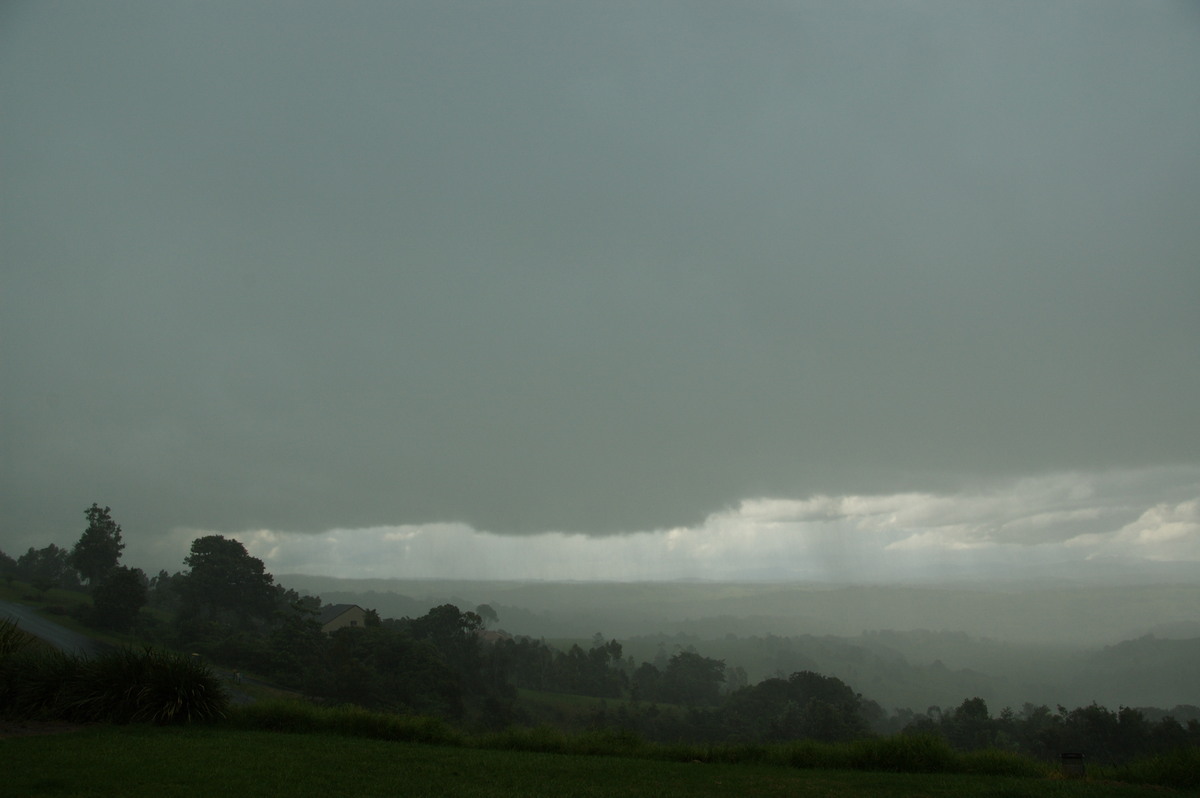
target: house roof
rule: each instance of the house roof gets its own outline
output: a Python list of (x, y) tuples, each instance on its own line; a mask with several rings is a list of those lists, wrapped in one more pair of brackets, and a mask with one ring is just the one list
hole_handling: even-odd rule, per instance
[(323, 626), (331, 622), (348, 611), (356, 608), (362, 611), (362, 608), (355, 604), (335, 604), (322, 607), (317, 617), (318, 622)]

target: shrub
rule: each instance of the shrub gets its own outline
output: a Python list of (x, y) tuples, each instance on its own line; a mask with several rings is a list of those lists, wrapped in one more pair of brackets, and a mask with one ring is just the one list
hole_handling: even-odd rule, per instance
[(232, 724), (240, 728), (298, 733), (317, 731), (322, 726), (321, 716), (322, 710), (311, 704), (300, 701), (276, 699), (260, 701), (252, 704), (236, 706), (229, 714), (229, 719)]
[(74, 667), (63, 683), (63, 689), (57, 702), (57, 713), (66, 719), (83, 722), (103, 721), (117, 723), (129, 723), (137, 712), (138, 697), (145, 674), (145, 662), (129, 649), (119, 649), (91, 659), (72, 657)]
[(572, 747), (575, 753), (617, 756), (633, 756), (640, 752), (645, 746), (645, 741), (637, 734), (631, 730), (608, 728), (602, 728), (585, 732), (576, 738)]
[(459, 743), (459, 737), (442, 721), (431, 717), (399, 715), (377, 712), (354, 706), (348, 706), (323, 711), (320, 716), (324, 719), (330, 731), (350, 736), (399, 741), (444, 744)]
[(429, 717), (399, 715), (376, 712), (353, 706), (337, 707), (320, 707), (304, 701), (277, 699), (236, 707), (229, 714), (230, 723), (240, 728), (297, 733), (323, 732), (355, 737), (447, 745), (462, 744), (461, 736), (441, 720)]
[(1052, 769), (1044, 763), (1016, 753), (994, 749), (987, 749), (960, 754), (958, 758), (962, 772), (981, 775), (1033, 777), (1044, 777), (1051, 773)]
[(845, 759), (844, 754), (846, 745), (837, 746), (808, 739), (796, 741), (783, 746), (783, 762), (791, 767), (804, 768), (834, 768), (841, 767)]
[(62, 705), (78, 670), (79, 659), (56, 650), (31, 647), (4, 658), (0, 664), (3, 675), (0, 680), (3, 684), (3, 699), (0, 707), (6, 715), (23, 718), (60, 718)]
[(148, 721), (160, 724), (201, 722), (219, 719), (226, 714), (229, 700), (218, 679), (207, 666), (190, 658), (145, 648), (143, 679), (137, 698), (137, 712), (132, 719)]
[(229, 701), (216, 677), (203, 665), (187, 658), (147, 648), (140, 650), (117, 648), (89, 658), (52, 650), (14, 645), (10, 630), (0, 630), (0, 711), (21, 718), (49, 718), (81, 722), (127, 722), (183, 723), (218, 719), (223, 716)]
[(3, 660), (26, 649), (32, 641), (31, 636), (21, 630), (15, 621), (3, 620), (0, 624), (0, 660)]
[(950, 772), (957, 769), (957, 758), (955, 753), (942, 738), (935, 736), (906, 735), (902, 736), (859, 740), (848, 745), (848, 766), (854, 769), (914, 773)]
[(478, 744), (484, 748), (513, 751), (556, 753), (567, 753), (569, 744), (567, 736), (560, 730), (547, 726), (539, 726), (530, 728), (514, 727), (498, 733), (489, 734), (479, 738)]
[(1180, 789), (1200, 789), (1200, 747), (1185, 747), (1163, 754), (1136, 760), (1114, 770), (1110, 775), (1116, 780), (1145, 784), (1150, 784)]

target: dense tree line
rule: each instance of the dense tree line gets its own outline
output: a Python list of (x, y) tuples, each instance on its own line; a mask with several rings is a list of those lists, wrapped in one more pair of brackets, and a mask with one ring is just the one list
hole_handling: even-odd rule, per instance
[(1006, 707), (994, 717), (983, 699), (976, 697), (963, 701), (957, 708), (945, 710), (934, 707), (919, 715), (899, 713), (898, 717), (907, 720), (902, 732), (908, 734), (932, 734), (942, 737), (959, 750), (994, 748), (1016, 751), (1040, 758), (1052, 759), (1067, 751), (1086, 752), (1089, 757), (1105, 764), (1117, 764), (1137, 757), (1164, 752), (1185, 746), (1200, 746), (1200, 706), (1178, 706), (1172, 712), (1126, 707), (1113, 711), (1095, 703), (1070, 710), (1060, 704), (1056, 709), (1025, 703), (1019, 712)]
[(602, 698), (627, 698), (636, 702), (664, 703), (686, 706), (714, 706), (720, 702), (722, 686), (726, 679), (726, 667), (723, 661), (702, 656), (693, 650), (680, 651), (664, 661), (662, 667), (646, 661), (636, 666), (632, 658), (623, 658), (623, 647), (617, 640), (606, 641), (598, 634), (587, 651), (576, 643), (563, 652), (542, 641), (526, 637), (498, 641), (491, 656), (509, 672), (513, 684), (517, 687)]
[(622, 696), (628, 687), (629, 679), (622, 660), (622, 647), (617, 641), (605, 642), (599, 638), (587, 652), (577, 644), (564, 651), (553, 648), (541, 640), (522, 637), (515, 639), (502, 639), (492, 645), (492, 655), (516, 687), (604, 698)]
[(70, 552), (52, 543), (41, 549), (30, 547), (28, 551), (14, 560), (5, 554), (5, 560), (12, 565), (6, 566), (6, 576), (10, 581), (15, 578), (27, 582), (35, 589), (44, 594), (52, 588), (60, 588), (77, 591), (83, 587), (76, 570), (69, 563)]

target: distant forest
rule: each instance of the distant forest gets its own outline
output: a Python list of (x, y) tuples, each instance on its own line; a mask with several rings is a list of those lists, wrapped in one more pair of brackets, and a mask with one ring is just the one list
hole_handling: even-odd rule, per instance
[[(471, 729), (498, 729), (516, 725), (551, 724), (568, 728), (618, 728), (658, 741), (767, 742), (806, 738), (834, 742), (881, 734), (937, 735), (958, 749), (999, 748), (1049, 758), (1075, 749), (1107, 763), (1200, 743), (1200, 706), (1108, 708), (1092, 701), (1072, 708), (1040, 698), (996, 706), (993, 683), (973, 669), (912, 665), (904, 654), (916, 647), (954, 652), (960, 657), (1018, 657), (1022, 654), (956, 634), (879, 632), (850, 641), (829, 636), (755, 636), (703, 642), (679, 635), (644, 636), (622, 642), (599, 635), (571, 642), (503, 632), (503, 612), (488, 604), (465, 608), (449, 602), (399, 617), (385, 617), (368, 606), (364, 625), (324, 632), (318, 620), (323, 600), (282, 586), (238, 541), (215, 535), (194, 539), (181, 571), (151, 576), (119, 564), (124, 545), (110, 510), (94, 505), (85, 512), (89, 527), (70, 550), (51, 545), (13, 558), (0, 552), (0, 575), (9, 585), (28, 584), (28, 600), (44, 602), (53, 589), (81, 591), (91, 598), (69, 610), (80, 622), (126, 634), (145, 643), (198, 654), (214, 664), (330, 704), (353, 704), (384, 711), (438, 716)], [(1164, 679), (1200, 660), (1200, 639), (1164, 640), (1145, 638), (1110, 647), (1089, 664), (1068, 658), (1059, 666), (1087, 674), (1117, 674), (1126, 679)], [(924, 703), (927, 682), (939, 684), (940, 695), (957, 693), (955, 700)], [(582, 703), (554, 699), (576, 696)]]
[[(286, 580), (325, 597), (327, 601), (361, 604), (393, 617), (415, 616), (446, 602), (466, 607), (486, 603), (500, 615), (502, 627), (515, 635), (546, 639), (565, 649), (575, 642), (586, 648), (596, 632), (622, 640), (626, 657), (658, 664), (677, 651), (692, 649), (743, 670), (750, 683), (806, 669), (839, 676), (887, 708), (956, 705), (966, 697), (983, 697), (993, 707), (1045, 704), (1169, 707), (1200, 703), (1194, 663), (1200, 660), (1199, 586), (1183, 585), (1097, 587), (1049, 585), (992, 588), (897, 586), (843, 587), (683, 583), (643, 584), (465, 583), (426, 581), (339, 580), (291, 575)], [(1002, 631), (1022, 621), (1034, 632), (1023, 639), (1000, 639)], [(896, 626), (878, 626), (882, 619)]]

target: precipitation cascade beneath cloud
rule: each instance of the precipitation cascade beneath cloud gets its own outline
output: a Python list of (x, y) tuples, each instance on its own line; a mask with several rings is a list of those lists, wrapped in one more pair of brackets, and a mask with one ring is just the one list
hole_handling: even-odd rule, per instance
[[(1095, 474), (1059, 474), (998, 484), (974, 491), (954, 493), (911, 492), (880, 495), (816, 496), (801, 500), (758, 498), (710, 516), (701, 525), (606, 536), (548, 533), (519, 536), (493, 534), (458, 522), (330, 530), (316, 535), (263, 529), (235, 534), (273, 572), (353, 578), (430, 578), (496, 580), (583, 580), (648, 581), (672, 579), (867, 582), (1085, 574), (1087, 567), (1104, 563), (1108, 577), (1153, 563), (1200, 563), (1200, 470), (1181, 468)], [(182, 547), (200, 530), (176, 530), (170, 545)]]

